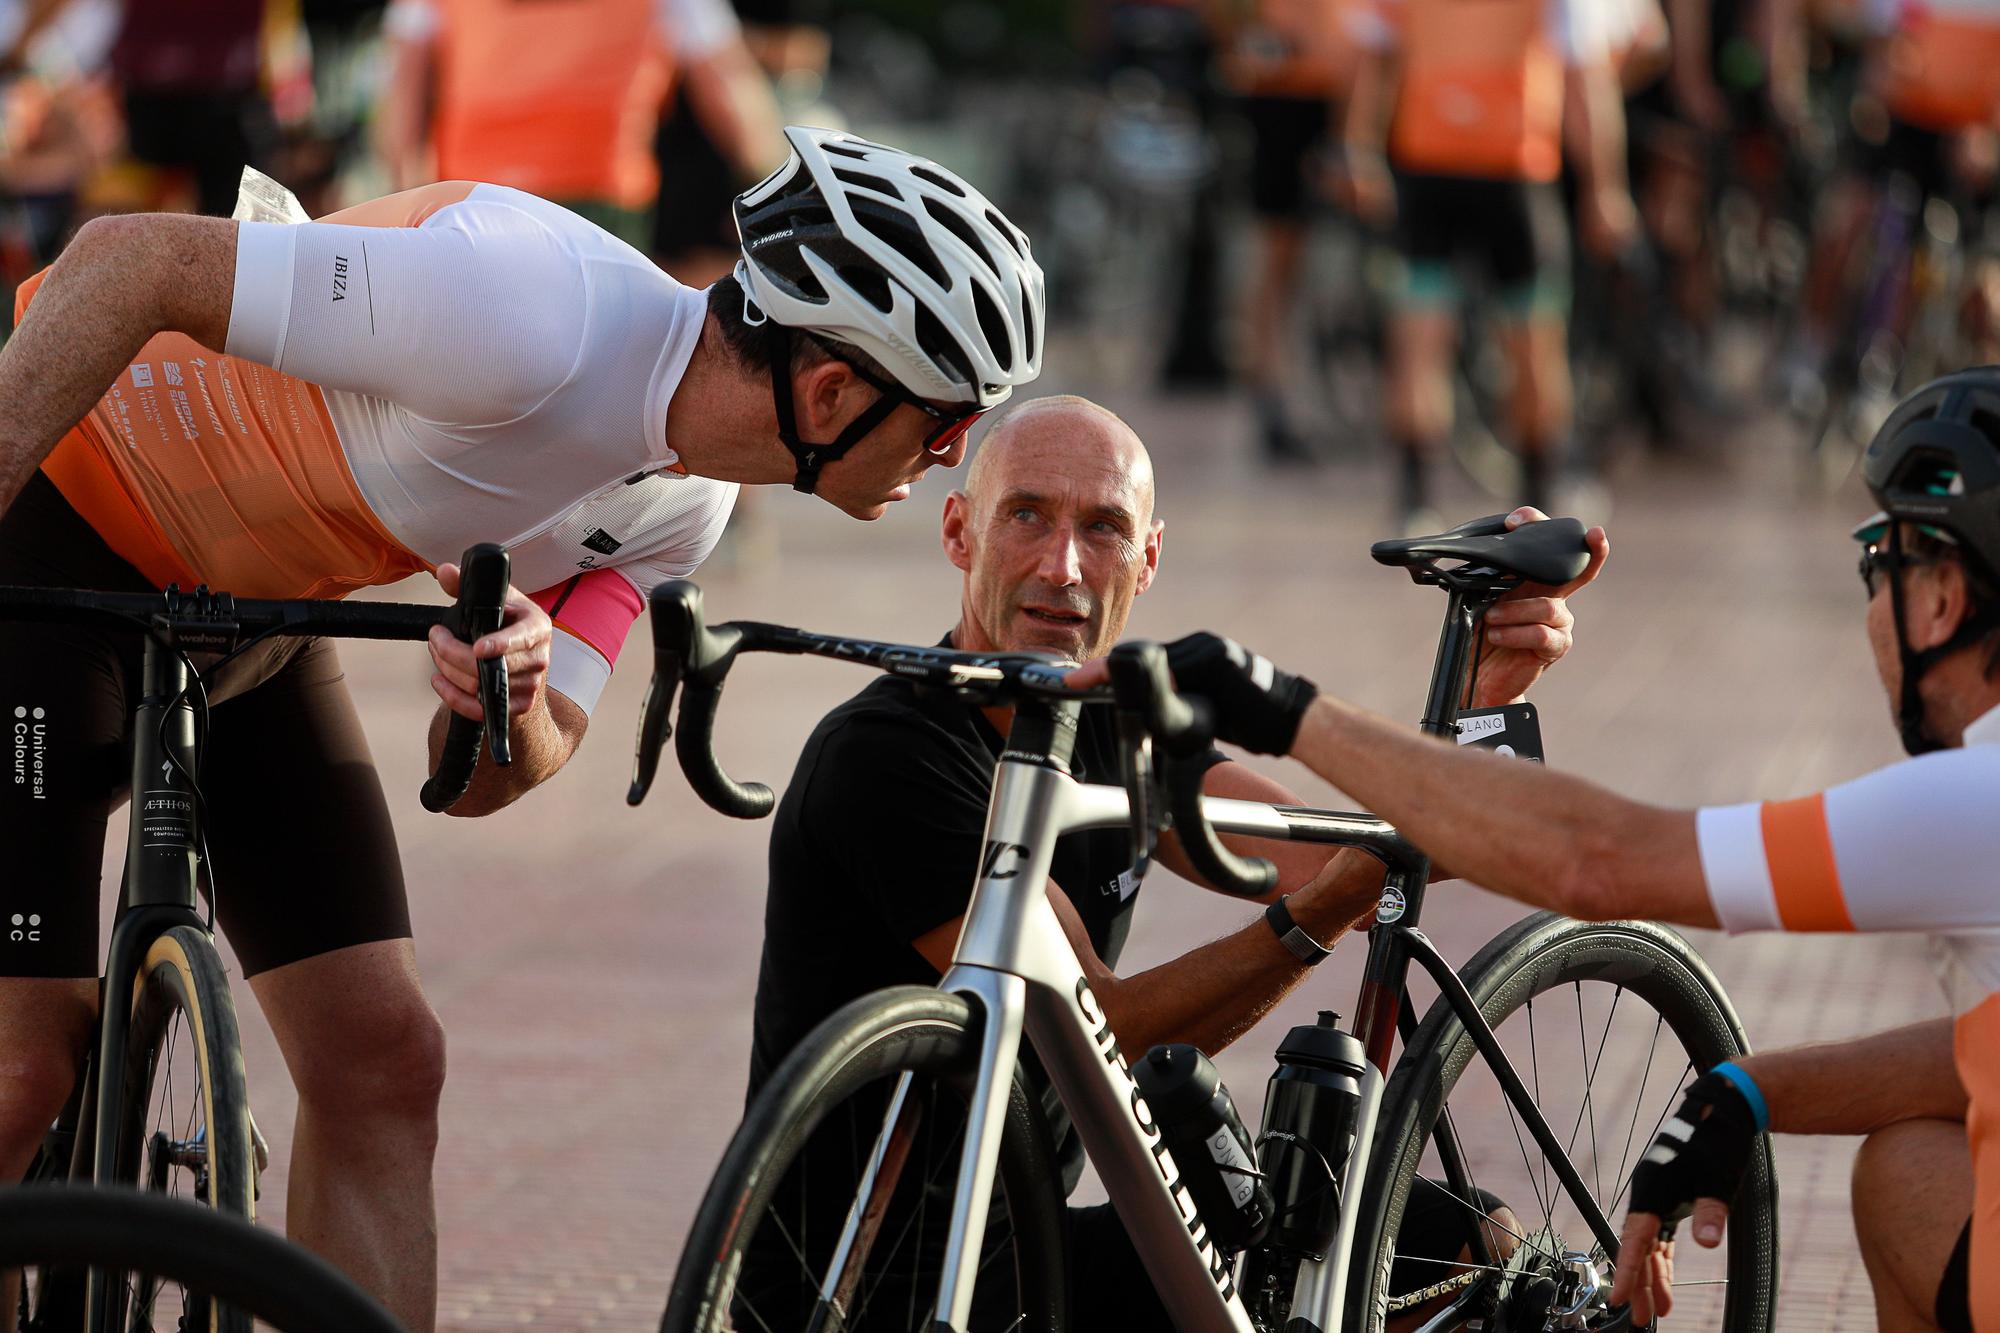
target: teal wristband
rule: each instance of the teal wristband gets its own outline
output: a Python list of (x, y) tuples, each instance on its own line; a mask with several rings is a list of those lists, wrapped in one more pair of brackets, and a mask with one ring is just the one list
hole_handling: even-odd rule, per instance
[(1768, 1106), (1758, 1086), (1749, 1074), (1733, 1062), (1724, 1062), (1714, 1067), (1710, 1072), (1724, 1077), (1737, 1089), (1751, 1109), (1758, 1133), (1767, 1133), (1769, 1129), (1769, 1119)]

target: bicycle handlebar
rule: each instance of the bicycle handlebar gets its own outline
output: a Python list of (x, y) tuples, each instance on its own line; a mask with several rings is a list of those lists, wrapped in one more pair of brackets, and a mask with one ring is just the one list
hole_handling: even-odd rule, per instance
[[(419, 799), (426, 810), (440, 814), (452, 808), (468, 791), (477, 766), (482, 734), (494, 763), (503, 767), (510, 764), (508, 675), (503, 656), (478, 660), (478, 686), (483, 722), (451, 713), (436, 772), (423, 784)], [(460, 569), (460, 595), (441, 621), (457, 638), (469, 643), (501, 628), (511, 563), (506, 550), (493, 543), (480, 543), (466, 550)]]
[[(1124, 715), (1142, 720), (1141, 732), (1171, 756), (1172, 823), (1197, 870), (1220, 890), (1246, 896), (1260, 896), (1276, 882), (1276, 868), (1267, 861), (1238, 857), (1223, 846), (1202, 812), (1200, 782), (1213, 736), (1205, 705), (1181, 697), (1170, 685), (1164, 650), (1153, 644), (1124, 644), (1112, 654), (1112, 686), (1078, 692), (1066, 684), (1070, 664), (1042, 653), (985, 654), (830, 636), (756, 621), (706, 625), (701, 591), (692, 581), (676, 580), (656, 587), (650, 599), (656, 668), (646, 696), (627, 801), (638, 806), (652, 787), (665, 741), (673, 737), (677, 758), (693, 789), (711, 808), (740, 819), (765, 818), (775, 805), (775, 794), (767, 784), (738, 782), (724, 770), (713, 746), (713, 729), (721, 691), (733, 662), (743, 653), (762, 652), (833, 657), (877, 668), (985, 705), (1035, 697), (1081, 702), (1115, 702)], [(1127, 768), (1136, 824), (1150, 808), (1147, 785)], [(669, 719), (676, 693), (681, 694), (678, 734)]]
[[(467, 641), (499, 628), (508, 582), (508, 557), (500, 547), (484, 544), (468, 549), (461, 567), (461, 595), (452, 606), (297, 599), (241, 599), (200, 586), (188, 592), (171, 585), (162, 593), (125, 593), (75, 589), (0, 587), (0, 618), (32, 622), (71, 622), (83, 619), (111, 619), (131, 624), (177, 650), (229, 652), (248, 640), (268, 635), (289, 637), (322, 636), (387, 641), (421, 641), (441, 622)], [(454, 717), (437, 776), (427, 781), (421, 797), (426, 808), (437, 812), (456, 802), (468, 784), (482, 733), (497, 763), (508, 763), (506, 669), (500, 658), (481, 662), (480, 690), (485, 726)], [(446, 799), (446, 779), (458, 765), (467, 771)]]

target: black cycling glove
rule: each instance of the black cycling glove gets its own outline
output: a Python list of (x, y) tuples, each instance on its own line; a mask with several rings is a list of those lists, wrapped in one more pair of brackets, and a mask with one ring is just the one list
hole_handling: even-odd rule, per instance
[(1696, 1199), (1713, 1198), (1732, 1203), (1746, 1173), (1760, 1128), (1759, 1116), (1739, 1086), (1723, 1073), (1711, 1071), (1690, 1084), (1679, 1108), (1665, 1124), (1634, 1171), (1631, 1183), (1631, 1210), (1661, 1217), (1663, 1238), (1670, 1238), (1674, 1227), (1692, 1213)]
[(1312, 681), (1281, 671), (1270, 662), (1229, 639), (1206, 632), (1189, 635), (1167, 646), (1168, 662), (1178, 690), (1203, 697), (1211, 704), (1217, 738), (1259, 753), (1282, 755), (1290, 751), (1306, 709), (1318, 693)]

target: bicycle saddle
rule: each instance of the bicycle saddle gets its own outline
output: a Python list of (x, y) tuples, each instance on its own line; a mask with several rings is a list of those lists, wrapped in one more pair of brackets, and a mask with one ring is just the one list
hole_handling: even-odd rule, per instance
[(1580, 575), (1590, 562), (1582, 522), (1570, 517), (1528, 524), (1509, 532), (1504, 527), (1505, 515), (1494, 515), (1468, 522), (1439, 535), (1379, 541), (1370, 548), (1373, 559), (1385, 565), (1404, 567), (1428, 567), (1441, 560), (1465, 562), (1463, 568), (1487, 568), (1537, 584), (1560, 585)]

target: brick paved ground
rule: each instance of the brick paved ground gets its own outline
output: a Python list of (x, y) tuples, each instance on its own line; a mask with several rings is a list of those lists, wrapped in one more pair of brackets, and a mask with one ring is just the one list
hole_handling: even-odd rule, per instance
[[(764, 826), (730, 822), (699, 807), (672, 775), (640, 811), (621, 803), (645, 669), (640, 630), (573, 769), (504, 818), (468, 823), (427, 817), (416, 804), (427, 668), (405, 648), (345, 649), (405, 842), (424, 974), (452, 1039), (439, 1168), (443, 1328), (650, 1329), (693, 1207), (738, 1113), (761, 917)], [(1743, 432), (1712, 463), (1641, 466), (1619, 479), (1612, 569), (1579, 605), (1580, 648), (1539, 696), (1552, 760), (1634, 794), (1675, 802), (1797, 794), (1894, 758), (1894, 741), (1863, 645), (1848, 526), (1863, 509), (1857, 494), (1803, 501), (1759, 432)], [(1155, 446), (1168, 539), (1161, 583), (1138, 604), (1134, 632), (1165, 637), (1199, 625), (1226, 628), (1334, 689), (1401, 717), (1417, 713), (1442, 602), (1364, 558), (1381, 525), (1377, 473), (1362, 465), (1272, 478), (1245, 462), (1238, 419), (1223, 409), (1154, 402), (1119, 403)], [(955, 618), (956, 580), (935, 549), (936, 514), (949, 479), (935, 477), (883, 522), (866, 529), (787, 492), (758, 497), (783, 535), (782, 571), (706, 571), (710, 612), (929, 642)], [(1942, 1007), (1918, 943), (1901, 939), (1804, 941), (1698, 938), (1761, 1045), (1844, 1035), (1937, 1014)], [(1784, 1329), (1870, 1329), (1873, 1324), (1844, 1198), (1852, 1143), (1782, 1142)], [(721, 748), (736, 773), (781, 782), (815, 717), (864, 681), (832, 664), (760, 659), (740, 672), (721, 726)], [(1162, 878), (1151, 887), (1127, 959), (1143, 967), (1241, 922), (1245, 909)], [(1253, 1124), (1276, 1036), (1320, 1006), (1350, 1008), (1360, 950), (1352, 947), (1221, 1063)], [(265, 1218), (281, 1223), (292, 1093), (248, 991), (242, 995), (254, 1104), (278, 1157), (265, 1186)], [(1462, 959), (1518, 912), (1509, 904), (1458, 885), (1435, 892), (1425, 925), (1448, 955)], [(1278, 769), (1313, 801), (1338, 799), (1298, 768)], [(1466, 493), (1453, 510), (1466, 516), (1493, 507)]]

